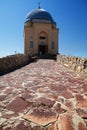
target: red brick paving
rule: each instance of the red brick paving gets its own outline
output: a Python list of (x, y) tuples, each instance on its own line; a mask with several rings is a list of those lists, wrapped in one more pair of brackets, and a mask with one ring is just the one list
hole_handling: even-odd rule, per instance
[(87, 78), (81, 77), (77, 75), (72, 71), (65, 67), (61, 65), (57, 62), (52, 60), (38, 60), (37, 62), (33, 63), (30, 64), (20, 69), (6, 75), (0, 77), (0, 130), (87, 130)]

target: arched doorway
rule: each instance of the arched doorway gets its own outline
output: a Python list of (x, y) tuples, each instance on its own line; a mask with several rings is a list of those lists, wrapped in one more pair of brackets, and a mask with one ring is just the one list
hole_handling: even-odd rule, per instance
[(43, 30), (42, 32), (40, 32), (39, 36), (39, 40), (38, 51), (39, 56), (40, 55), (44, 55), (48, 53), (48, 39), (47, 35)]

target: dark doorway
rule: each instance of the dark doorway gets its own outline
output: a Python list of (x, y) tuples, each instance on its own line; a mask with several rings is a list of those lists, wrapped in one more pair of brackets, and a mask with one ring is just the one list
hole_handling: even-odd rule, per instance
[(39, 53), (39, 55), (43, 55), (47, 54), (48, 50), (48, 46), (46, 45), (39, 45), (38, 51)]

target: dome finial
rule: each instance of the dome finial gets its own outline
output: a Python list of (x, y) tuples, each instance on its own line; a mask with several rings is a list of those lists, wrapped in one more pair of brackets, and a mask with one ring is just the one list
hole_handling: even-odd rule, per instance
[(38, 2), (38, 9), (42, 8), (40, 6), (41, 2)]

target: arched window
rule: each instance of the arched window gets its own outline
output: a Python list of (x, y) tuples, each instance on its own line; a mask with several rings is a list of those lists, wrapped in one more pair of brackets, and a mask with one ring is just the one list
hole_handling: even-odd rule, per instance
[(46, 41), (47, 39), (47, 32), (46, 34), (43, 30), (42, 32), (40, 32), (39, 36), (40, 42), (42, 40)]

